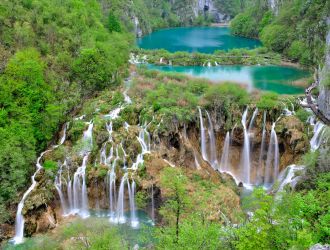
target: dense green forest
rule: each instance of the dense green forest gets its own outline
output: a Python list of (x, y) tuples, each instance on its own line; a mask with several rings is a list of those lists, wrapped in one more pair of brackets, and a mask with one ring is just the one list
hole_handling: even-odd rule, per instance
[[(215, 21), (212, 15), (196, 9), (197, 0), (161, 0), (0, 0), (0, 224), (14, 224), (14, 212), (22, 194), (30, 184), (38, 155), (58, 139), (65, 122), (72, 121), (68, 137), (73, 145), (87, 128), (82, 121), (73, 121), (72, 117), (84, 111), (88, 117), (95, 120), (96, 141), (100, 140), (91, 154), (95, 161), (100, 145), (107, 139), (108, 131), (96, 131), (106, 124), (95, 116), (97, 105), (102, 105), (101, 112), (109, 108), (117, 108), (126, 99), (121, 92), (124, 78), (129, 76), (130, 67), (128, 63), (131, 53), (138, 50), (135, 45), (135, 37), (165, 27), (208, 25)], [(124, 134), (122, 124), (127, 121), (134, 126), (148, 121), (155, 133), (159, 133), (158, 141), (167, 137), (172, 148), (177, 148), (177, 137), (186, 137), (178, 132), (178, 126), (189, 124), (198, 132), (197, 107), (203, 107), (219, 114), (218, 126), (227, 131), (240, 126), (242, 112), (248, 105), (263, 111), (273, 123), (280, 116), (282, 108), (292, 105), (295, 112), (287, 125), (279, 123), (278, 134), (284, 138), (292, 138), (292, 147), (302, 147), (301, 152), (294, 151), (292, 159), (307, 167), (294, 191), (289, 188), (275, 195), (257, 187), (250, 195), (240, 201), (238, 189), (232, 180), (222, 179), (217, 182), (211, 182), (203, 175), (184, 168), (163, 167), (156, 178), (164, 198), (159, 208), (160, 224), (146, 233), (152, 238), (156, 249), (306, 249), (317, 243), (330, 243), (330, 217), (329, 208), (330, 186), (330, 134), (328, 129), (321, 135), (328, 139), (315, 151), (311, 151), (307, 145), (298, 143), (310, 140), (312, 127), (306, 124), (310, 114), (302, 108), (294, 97), (282, 96), (272, 93), (250, 93), (238, 85), (231, 84), (213, 85), (203, 79), (194, 79), (180, 75), (155, 72), (140, 66), (129, 94), (137, 100), (123, 109), (122, 116), (114, 124), (114, 129)], [(153, 64), (163, 57), (177, 65), (201, 65), (211, 59), (223, 64), (281, 64), (280, 54), (291, 60), (309, 68), (316, 68), (324, 64), (326, 49), (325, 38), (329, 28), (325, 20), (330, 11), (330, 0), (283, 0), (272, 10), (267, 0), (215, 0), (213, 5), (221, 12), (234, 18), (231, 22), (231, 30), (234, 35), (260, 39), (265, 46), (254, 50), (238, 49), (227, 52), (217, 51), (210, 56), (205, 54), (178, 52), (172, 54), (164, 50), (142, 51)], [(62, 248), (73, 249), (83, 246), (68, 242), (70, 238), (81, 234), (89, 236), (92, 245), (91, 249), (106, 249), (111, 243), (114, 250), (130, 246), (115, 227), (105, 231), (106, 226), (101, 223), (92, 227), (79, 222), (71, 224), (60, 232), (56, 242), (46, 236), (44, 244), (54, 250), (59, 242), (64, 242)], [(54, 181), (58, 166), (54, 154), (48, 158), (45, 175)], [(137, 197), (137, 204), (142, 208), (148, 200), (147, 194), (141, 192)], [(137, 178), (151, 181), (144, 164)], [(101, 168), (92, 173), (98, 178), (106, 175), (107, 171)], [(212, 214), (213, 207), (221, 207), (226, 214)], [(330, 86), (329, 73), (324, 68), (325, 82)], [(129, 151), (137, 151), (136, 145), (132, 143)], [(148, 246), (150, 238), (140, 240)], [(245, 210), (252, 212), (254, 216), (246, 216)], [(38, 249), (32, 244), (30, 249)], [(164, 158), (172, 153), (166, 152)], [(280, 151), (284, 152), (283, 143)], [(193, 149), (189, 154), (196, 154)]]
[(256, 38), (260, 38), (264, 45), (274, 51), (282, 53), (294, 61), (297, 61), (304, 65), (313, 66), (323, 63), (325, 48), (325, 38), (328, 27), (326, 21), (327, 16), (330, 10), (330, 2), (325, 0), (307, 1), (302, 0), (284, 1), (280, 1), (276, 7), (276, 10), (272, 10), (269, 5), (269, 1), (259, 0), (257, 1), (251, 1), (247, 3), (244, 12), (237, 15), (231, 23), (232, 33), (237, 35)]
[(129, 49), (134, 37), (127, 33), (111, 32), (111, 24), (108, 20), (107, 16), (103, 16), (97, 1), (9, 1), (0, 2), (0, 55), (1, 59), (0, 78), (0, 144), (2, 148), (0, 155), (1, 183), (0, 200), (1, 208), (0, 217), (2, 222), (8, 218), (8, 214), (5, 208), (8, 201), (17, 200), (19, 196), (18, 190), (24, 188), (34, 167), (37, 153), (46, 147), (65, 120), (67, 115), (77, 107), (83, 99), (95, 94), (95, 92), (119, 83), (120, 72), (125, 72), (128, 59)]

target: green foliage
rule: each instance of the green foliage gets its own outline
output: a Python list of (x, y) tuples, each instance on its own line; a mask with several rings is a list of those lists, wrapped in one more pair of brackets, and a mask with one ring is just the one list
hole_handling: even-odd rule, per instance
[(163, 189), (164, 187), (165, 193), (166, 201), (164, 205), (160, 210), (160, 214), (165, 217), (167, 221), (170, 225), (174, 225), (175, 231), (174, 243), (178, 243), (180, 236), (180, 222), (183, 213), (185, 209), (189, 206), (190, 202), (187, 196), (187, 179), (180, 169), (176, 168), (168, 167), (161, 171), (161, 185)]
[(308, 118), (310, 117), (310, 113), (304, 109), (301, 108), (297, 111), (296, 111), (295, 115), (304, 123), (306, 123)]
[(211, 86), (205, 94), (205, 98), (208, 102), (209, 107), (210, 106), (216, 106), (216, 107), (224, 105), (233, 105), (237, 104), (240, 106), (244, 106), (248, 104), (249, 102), (249, 96), (246, 90), (238, 85), (229, 83), (223, 83), (225, 84), (213, 85)]
[(147, 62), (154, 64), (160, 64), (160, 57), (165, 62), (171, 61), (172, 65), (190, 66), (203, 66), (206, 62), (210, 62), (213, 66), (215, 63), (225, 65), (234, 65), (238, 64), (249, 65), (259, 65), (280, 64), (281, 60), (281, 55), (271, 51), (264, 47), (260, 47), (255, 49), (232, 49), (228, 51), (220, 50), (216, 51), (212, 54), (194, 53), (180, 52), (171, 53), (165, 50), (152, 50), (134, 49), (133, 53), (140, 56), (147, 56)]
[[(268, 1), (247, 1), (247, 7), (243, 13), (237, 15), (231, 22), (232, 34), (255, 38), (259, 37), (265, 46), (274, 51), (283, 53), (291, 59), (295, 61), (299, 61), (301, 64), (310, 66), (314, 64), (318, 64), (322, 63), (325, 50), (325, 38), (327, 30), (326, 18), (330, 8), (328, 1), (320, 0), (314, 1), (295, 0), (291, 1), (286, 1), (278, 2), (275, 10), (270, 10)], [(276, 12), (276, 15), (272, 14)]]
[(269, 48), (277, 52), (283, 51), (288, 45), (287, 40), (288, 42), (287, 32), (286, 34), (287, 27), (283, 25), (273, 24), (265, 27), (262, 31), (260, 35), (260, 38), (264, 45)]
[(47, 170), (53, 171), (57, 170), (58, 166), (59, 165), (55, 162), (51, 160), (47, 160), (43, 163), (43, 167)]
[(262, 95), (256, 104), (259, 109), (267, 110), (271, 110), (272, 109), (278, 105), (278, 101), (279, 97), (278, 94), (271, 92), (267, 92)]
[[(120, 79), (121, 68), (127, 64), (129, 47), (132, 42), (132, 36), (125, 33), (109, 32), (104, 21), (99, 3), (95, 0), (87, 1), (78, 0), (58, 1), (35, 0), (31, 1), (23, 0), (5, 0), (0, 2), (0, 38), (1, 42), (0, 51), (0, 145), (2, 149), (0, 156), (0, 165), (2, 186), (0, 196), (1, 209), (10, 203), (14, 204), (18, 200), (21, 190), (24, 189), (34, 168), (36, 157), (47, 145), (64, 120), (66, 115), (82, 102), (84, 97), (112, 85)], [(69, 135), (76, 141), (78, 136), (78, 128)]]
[(109, 13), (108, 22), (108, 27), (110, 32), (121, 32), (121, 29), (120, 24), (116, 16), (111, 12)]
[(136, 202), (137, 207), (141, 209), (145, 209), (147, 205), (147, 201), (148, 197), (147, 193), (143, 191), (140, 191), (136, 193), (136, 198), (135, 196)]

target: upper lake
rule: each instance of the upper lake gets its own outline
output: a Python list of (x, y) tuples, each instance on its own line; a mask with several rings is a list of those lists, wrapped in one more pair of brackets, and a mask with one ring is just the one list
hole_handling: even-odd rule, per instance
[(261, 46), (260, 41), (253, 39), (244, 38), (231, 35), (230, 33), (230, 29), (226, 27), (181, 27), (179, 28), (173, 28), (158, 30), (137, 40), (137, 44), (140, 48), (147, 49), (165, 49), (171, 52), (182, 51), (190, 52), (211, 53), (217, 50), (228, 50), (238, 48), (245, 48), (252, 49)]

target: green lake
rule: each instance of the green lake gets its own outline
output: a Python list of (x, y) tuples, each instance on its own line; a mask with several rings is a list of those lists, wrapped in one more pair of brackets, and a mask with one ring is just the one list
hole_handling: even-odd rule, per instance
[(260, 41), (253, 39), (244, 38), (231, 35), (230, 33), (230, 29), (226, 27), (181, 27), (179, 28), (173, 28), (158, 30), (137, 40), (137, 44), (140, 48), (147, 49), (165, 49), (171, 52), (182, 51), (191, 52), (212, 53), (217, 50), (228, 50), (236, 48), (247, 48), (252, 49), (261, 46)]
[[(304, 92), (303, 87), (294, 86), (293, 82), (310, 76), (310, 72), (292, 67), (276, 66), (267, 66), (221, 65), (213, 67), (189, 66), (148, 65), (148, 68), (162, 71), (182, 73), (197, 77), (205, 78), (215, 82), (232, 81), (246, 86), (250, 90), (257, 89), (267, 91), (272, 91), (281, 94), (300, 94)], [(228, 50), (236, 48), (247, 48), (252, 49), (261, 46), (261, 41), (234, 36), (230, 34), (230, 29), (226, 27), (181, 27), (179, 28), (172, 28), (159, 30), (137, 40), (137, 44), (140, 48), (149, 49), (165, 49), (171, 52), (182, 51), (193, 52), (212, 53), (217, 50)]]
[(150, 69), (168, 72), (173, 72), (182, 73), (196, 77), (205, 78), (215, 82), (232, 81), (246, 86), (248, 90), (252, 90), (257, 89), (265, 91), (272, 91), (281, 94), (299, 94), (304, 93), (304, 88), (291, 85), (295, 81), (310, 76), (310, 72), (291, 67), (277, 66), (261, 66), (225, 65), (211, 67), (195, 66), (171, 66), (153, 65), (149, 64), (148, 67)]

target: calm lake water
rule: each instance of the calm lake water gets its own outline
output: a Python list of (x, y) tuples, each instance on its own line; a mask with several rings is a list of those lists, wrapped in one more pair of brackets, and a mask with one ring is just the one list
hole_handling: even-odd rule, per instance
[(230, 35), (230, 29), (226, 27), (183, 27), (177, 28), (163, 29), (152, 33), (137, 40), (137, 43), (140, 48), (149, 49), (165, 49), (171, 52), (181, 51), (192, 52), (212, 53), (217, 50), (228, 50), (236, 48), (247, 48), (252, 49), (261, 46), (260, 41), (253, 39), (244, 38)]
[(281, 94), (299, 94), (305, 92), (302, 87), (293, 86), (291, 82), (310, 76), (310, 72), (291, 67), (275, 66), (247, 66), (237, 65), (208, 67), (198, 66), (165, 66), (151, 65), (151, 64), (147, 66), (150, 69), (168, 72), (173, 72), (182, 73), (196, 77), (205, 78), (215, 82), (230, 81), (246, 85), (249, 90), (257, 89), (267, 91), (272, 91)]

